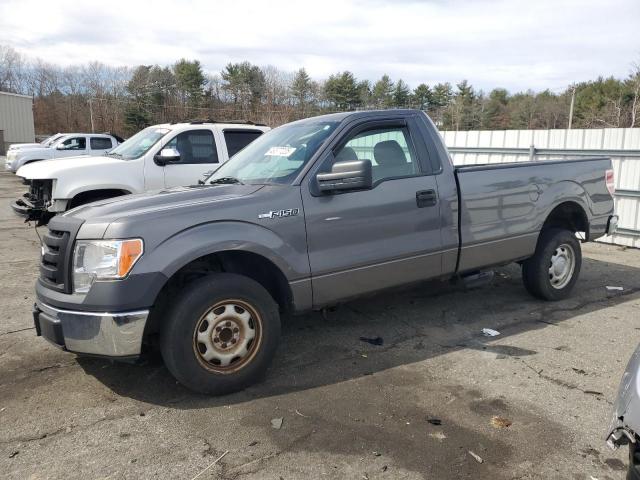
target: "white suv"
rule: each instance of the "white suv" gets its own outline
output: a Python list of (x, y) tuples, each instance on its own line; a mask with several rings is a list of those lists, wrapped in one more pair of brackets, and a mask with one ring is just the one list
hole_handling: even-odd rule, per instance
[(100, 155), (110, 150), (119, 144), (119, 140), (115, 136), (108, 134), (94, 134), (73, 133), (62, 135), (48, 146), (41, 146), (8, 149), (5, 164), (5, 169), (14, 172), (23, 166), (27, 164), (43, 160), (82, 156), (91, 155)]
[(30, 191), (11, 205), (14, 211), (28, 219), (44, 224), (55, 214), (90, 202), (122, 195), (179, 186), (195, 185), (206, 172), (214, 171), (234, 154), (268, 130), (266, 126), (249, 122), (225, 123), (203, 122), (181, 123), (155, 125), (142, 130), (106, 154), (100, 156), (47, 161), (26, 165), (17, 171), (17, 175), (25, 179), (30, 185)]

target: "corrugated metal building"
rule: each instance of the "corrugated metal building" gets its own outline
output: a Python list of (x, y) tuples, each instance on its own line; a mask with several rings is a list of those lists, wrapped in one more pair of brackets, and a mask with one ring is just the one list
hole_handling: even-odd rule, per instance
[(4, 155), (8, 146), (12, 143), (30, 143), (35, 141), (35, 134), (33, 112), (33, 98), (29, 96), (0, 92), (0, 155)]

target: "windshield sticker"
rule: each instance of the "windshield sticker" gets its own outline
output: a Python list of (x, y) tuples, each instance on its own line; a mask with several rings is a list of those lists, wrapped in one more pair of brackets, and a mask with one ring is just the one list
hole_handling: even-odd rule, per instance
[(265, 154), (265, 156), (279, 156), (288, 157), (296, 151), (295, 147), (282, 146), (280, 147), (271, 147)]

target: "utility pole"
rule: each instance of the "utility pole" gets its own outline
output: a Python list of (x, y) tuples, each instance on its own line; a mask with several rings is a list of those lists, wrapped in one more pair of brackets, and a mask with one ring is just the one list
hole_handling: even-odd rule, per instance
[(90, 97), (88, 101), (90, 112), (90, 113), (91, 132), (94, 133), (95, 133), (94, 124), (93, 112), (92, 105), (92, 100)]
[(570, 105), (569, 118), (568, 125), (568, 129), (572, 129), (572, 122), (573, 118), (574, 106), (576, 90), (576, 86), (574, 84), (572, 87), (572, 93)]

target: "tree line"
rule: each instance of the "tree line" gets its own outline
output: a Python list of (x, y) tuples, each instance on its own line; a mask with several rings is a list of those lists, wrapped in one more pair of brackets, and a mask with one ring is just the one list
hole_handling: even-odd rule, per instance
[(412, 88), (402, 79), (396, 80), (385, 74), (375, 81), (359, 79), (350, 71), (338, 72), (321, 81), (311, 78), (304, 68), (289, 73), (273, 66), (259, 66), (247, 62), (229, 63), (218, 73), (207, 73), (199, 61), (182, 59), (169, 66), (141, 65), (133, 68), (108, 66), (99, 62), (63, 67), (24, 56), (11, 47), (0, 45), (0, 90), (34, 96), (34, 118), (37, 133), (74, 131), (108, 131), (128, 135), (152, 124), (190, 119), (249, 120), (275, 126), (300, 118), (337, 111), (362, 109), (416, 108), (426, 111), (442, 130), (540, 129), (567, 128), (573, 99), (572, 128), (640, 127), (640, 66), (635, 65), (627, 78), (600, 78), (571, 85), (558, 92), (548, 90), (511, 93), (500, 87), (487, 93), (473, 87), (466, 79), (454, 84), (443, 82), (432, 85), (421, 83)]

